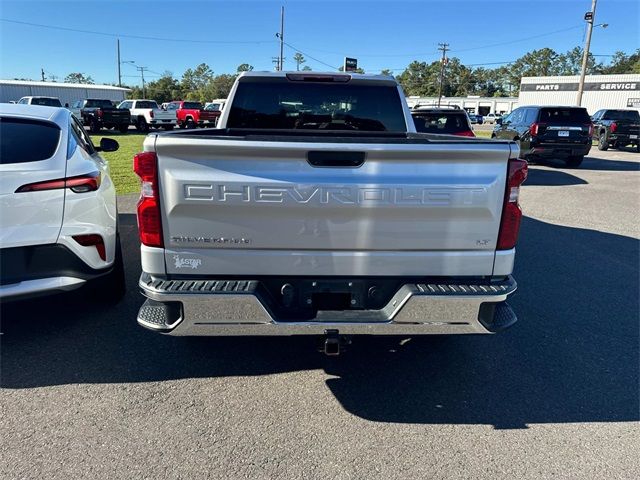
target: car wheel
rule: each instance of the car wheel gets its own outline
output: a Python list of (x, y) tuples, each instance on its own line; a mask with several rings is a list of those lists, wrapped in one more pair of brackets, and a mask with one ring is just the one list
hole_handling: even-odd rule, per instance
[(149, 126), (144, 118), (139, 118), (136, 125), (137, 130), (143, 133), (145, 133), (149, 131)]
[(196, 125), (193, 119), (192, 118), (188, 118), (186, 121), (186, 128), (191, 129), (196, 128)]
[(100, 132), (100, 126), (98, 122), (95, 119), (91, 121), (90, 128), (90, 132), (95, 134)]
[(565, 161), (567, 167), (570, 168), (576, 168), (580, 166), (583, 161), (584, 157), (585, 156), (579, 155), (577, 156), (572, 156), (568, 157)]
[(89, 282), (88, 287), (90, 291), (90, 295), (96, 300), (107, 303), (116, 303), (125, 295), (126, 291), (125, 276), (122, 251), (119, 234), (116, 235), (116, 247), (114, 263), (111, 271), (107, 274)]
[(604, 151), (608, 150), (609, 146), (607, 141), (606, 140), (606, 134), (607, 133), (603, 132), (599, 134), (598, 148), (599, 150)]
[(128, 132), (129, 126), (128, 124), (123, 124), (125, 125), (120, 125), (118, 128), (119, 132), (124, 134)]

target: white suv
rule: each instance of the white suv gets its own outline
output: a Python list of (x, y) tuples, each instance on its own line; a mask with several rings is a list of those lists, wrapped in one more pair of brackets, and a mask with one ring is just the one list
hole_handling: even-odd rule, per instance
[(68, 109), (12, 104), (0, 104), (0, 217), (2, 224), (0, 231), (0, 300), (5, 301), (76, 289), (86, 284), (91, 293), (104, 300), (117, 300), (124, 292), (124, 276), (121, 252), (117, 230), (116, 191), (109, 174), (108, 165), (97, 152), (118, 150), (118, 143), (111, 139), (102, 139), (99, 147), (95, 147), (79, 122)]

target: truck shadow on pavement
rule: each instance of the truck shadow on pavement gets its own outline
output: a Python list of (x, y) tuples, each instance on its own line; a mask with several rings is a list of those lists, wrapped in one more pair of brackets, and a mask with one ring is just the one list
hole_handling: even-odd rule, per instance
[(525, 219), (515, 273), (521, 287), (511, 300), (520, 320), (511, 330), (491, 336), (413, 338), (400, 344), (396, 338), (355, 338), (352, 347), (341, 357), (328, 359), (315, 350), (315, 338), (177, 338), (161, 336), (138, 327), (134, 321), (141, 301), (136, 286), (140, 268), (135, 228), (125, 217), (120, 223), (127, 268), (128, 294), (116, 307), (97, 305), (77, 294), (3, 306), (0, 383), (3, 388), (20, 389), (55, 385), (144, 382), (177, 379), (269, 374), (322, 368), (331, 376), (325, 383), (345, 410), (361, 418), (379, 422), (442, 424), (488, 424), (500, 428), (524, 428), (531, 423), (608, 422), (639, 420), (638, 364), (639, 356), (638, 280), (639, 244), (634, 238)]
[(554, 169), (542, 169), (536, 166), (529, 166), (527, 178), (525, 184), (527, 186), (559, 186), (582, 185), (589, 184), (586, 180), (560, 170)]
[[(582, 170), (595, 171), (640, 171), (640, 164), (632, 152), (629, 156), (629, 161), (621, 160), (616, 160), (599, 158), (595, 156), (597, 154), (592, 153), (591, 156), (586, 156), (580, 167), (574, 170), (577, 173)], [(536, 164), (542, 165), (554, 168), (558, 168), (567, 169), (566, 164), (561, 160), (550, 159), (537, 161)]]

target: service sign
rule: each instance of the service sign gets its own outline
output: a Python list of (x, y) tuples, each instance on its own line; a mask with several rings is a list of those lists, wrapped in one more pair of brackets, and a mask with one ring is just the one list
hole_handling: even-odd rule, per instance
[(357, 64), (357, 59), (353, 58), (345, 57), (344, 60), (344, 71), (346, 72), (351, 71), (356, 72), (358, 67)]
[[(586, 82), (584, 85), (584, 91), (633, 91), (640, 90), (640, 83), (634, 82)], [(577, 91), (579, 86), (577, 82), (573, 83), (522, 83), (520, 89), (522, 91), (540, 91), (544, 92), (565, 91)]]
[(629, 98), (627, 101), (627, 107), (634, 108), (640, 108), (640, 98)]

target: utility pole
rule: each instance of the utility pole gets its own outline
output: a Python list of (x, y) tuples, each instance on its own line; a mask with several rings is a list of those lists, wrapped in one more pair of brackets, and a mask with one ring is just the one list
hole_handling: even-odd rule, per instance
[(284, 44), (284, 5), (281, 8), (281, 19), (280, 32), (276, 33), (276, 37), (280, 40), (280, 53), (278, 58), (278, 62), (276, 66), (277, 71), (283, 71), (284, 58), (283, 54)]
[(120, 50), (120, 43), (118, 38), (117, 40), (117, 61), (118, 81), (118, 86), (122, 88), (121, 77), (121, 69)]
[(144, 71), (149, 69), (146, 67), (137, 67), (136, 65), (136, 68), (140, 71), (141, 75), (142, 84), (143, 94), (143, 98), (146, 98), (145, 86)]
[(590, 45), (594, 23), (596, 10), (597, 0), (592, 0), (591, 10), (585, 14), (584, 18), (587, 22), (587, 33), (585, 46), (583, 54), (583, 58), (576, 103), (577, 106), (581, 106), (585, 79), (588, 62)]
[(41, 81), (44, 82), (45, 80), (45, 73), (43, 68), (41, 68)]
[(280, 57), (272, 57), (272, 63), (274, 64), (276, 72), (277, 71), (279, 70), (280, 58)]
[(439, 86), (438, 103), (438, 107), (440, 107), (441, 103), (442, 94), (444, 78), (444, 73), (447, 60), (446, 57), (446, 51), (448, 50), (449, 44), (447, 43), (438, 43), (438, 50), (442, 51), (441, 67), (440, 76)]

